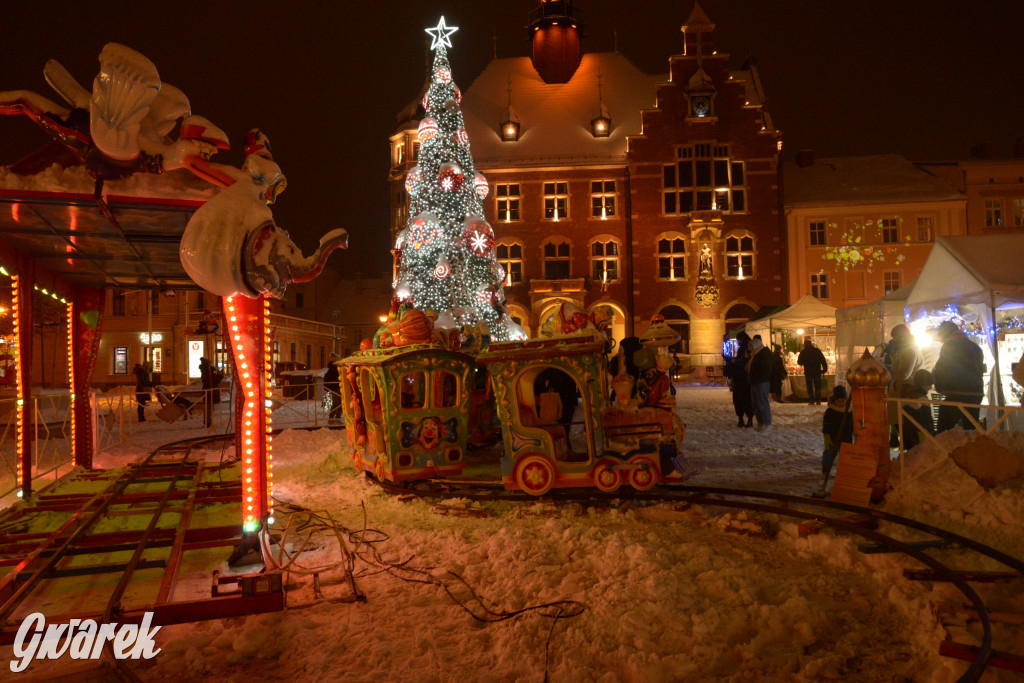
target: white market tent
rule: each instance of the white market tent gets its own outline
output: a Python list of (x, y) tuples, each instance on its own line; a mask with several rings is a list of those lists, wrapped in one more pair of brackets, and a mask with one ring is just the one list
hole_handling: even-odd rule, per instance
[[(907, 297), (905, 305), (908, 320), (913, 321), (932, 314), (937, 314), (950, 305), (974, 313), (985, 330), (991, 330), (997, 321), (1000, 311), (1024, 308), (1024, 235), (1016, 234), (938, 237), (920, 274)], [(990, 404), (1004, 404), (1002, 383), (1000, 379), (1000, 358), (995, 334), (987, 334), (986, 360), (992, 372), (987, 394)]]
[(878, 300), (857, 306), (836, 310), (836, 383), (844, 383), (846, 370), (866, 349), (872, 351), (888, 342), (890, 332), (895, 325), (905, 322), (905, 307), (906, 301), (916, 281), (916, 279)]
[(752, 337), (756, 334), (760, 334), (766, 345), (769, 343), (770, 335), (773, 330), (785, 329), (789, 330), (832, 327), (836, 325), (836, 308), (824, 303), (808, 293), (802, 297), (795, 303), (789, 307), (765, 317), (747, 322), (744, 329)]

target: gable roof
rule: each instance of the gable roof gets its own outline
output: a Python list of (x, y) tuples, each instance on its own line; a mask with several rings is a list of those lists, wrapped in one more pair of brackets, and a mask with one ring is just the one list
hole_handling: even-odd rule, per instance
[(784, 183), (784, 203), (787, 208), (799, 208), (823, 206), (959, 200), (966, 202), (966, 196), (952, 188), (942, 180), (920, 169), (903, 156), (891, 154), (885, 155), (828, 158), (817, 160), (811, 166), (801, 167), (793, 162), (785, 162), (783, 167)]
[[(566, 84), (547, 84), (538, 75), (529, 57), (494, 59), (464, 92), (461, 106), (475, 164), (478, 168), (541, 165), (585, 165), (599, 163), (624, 163), (626, 148), (626, 136), (641, 134), (641, 109), (655, 107), (656, 85), (667, 80), (667, 75), (647, 75), (620, 53), (592, 53), (583, 55), (579, 68)], [(612, 120), (611, 134), (606, 138), (595, 138), (590, 131), (590, 123), (598, 104), (598, 72), (600, 68), (602, 100)], [(512, 79), (511, 104), (521, 123), (520, 138), (515, 142), (502, 142), (498, 128), (508, 108), (509, 75)]]
[(999, 235), (943, 236), (938, 237), (907, 299), (906, 306), (914, 311), (942, 307), (948, 304), (983, 304), (997, 309), (1024, 306), (1024, 269), (1020, 265), (1021, 254), (1024, 254), (1024, 234), (1001, 234)]

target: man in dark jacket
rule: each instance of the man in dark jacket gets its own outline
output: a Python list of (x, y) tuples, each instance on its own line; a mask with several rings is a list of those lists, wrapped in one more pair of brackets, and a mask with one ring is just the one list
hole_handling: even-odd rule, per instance
[(750, 337), (744, 332), (739, 332), (736, 337), (738, 348), (735, 356), (725, 356), (723, 373), (730, 381), (734, 409), (738, 419), (737, 427), (752, 427), (754, 412), (750, 387), (747, 377), (746, 365), (749, 358), (749, 349)]
[(755, 335), (751, 341), (750, 350), (750, 358), (747, 365), (747, 374), (751, 389), (751, 395), (758, 424), (754, 431), (762, 432), (770, 428), (772, 423), (772, 418), (769, 398), (772, 361), (772, 354), (769, 348), (765, 347), (759, 335)]
[(786, 379), (788, 375), (785, 365), (785, 360), (783, 354), (781, 345), (777, 344), (773, 344), (772, 363), (772, 369), (770, 383), (771, 394), (775, 401), (781, 403), (783, 399), (782, 395), (783, 391), (783, 383)]
[(204, 406), (204, 423), (207, 428), (211, 427), (215, 391), (222, 378), (220, 374), (206, 357), (201, 357), (199, 363), (200, 377), (203, 390)]
[(809, 336), (804, 342), (804, 347), (798, 356), (797, 363), (804, 368), (805, 379), (809, 404), (821, 405), (821, 377), (829, 370), (826, 360), (820, 349), (814, 346)]
[[(980, 346), (967, 337), (954, 322), (945, 321), (938, 326), (937, 337), (942, 343), (940, 354), (933, 371), (935, 390), (945, 396), (945, 400), (952, 402), (972, 404), (976, 406), (965, 409), (976, 421), (979, 417), (980, 405), (984, 392), (984, 376), (986, 368), (983, 353)], [(959, 422), (963, 422), (963, 429), (975, 429), (971, 420), (965, 418), (959, 407), (942, 405), (939, 409), (937, 432), (942, 432), (955, 426)]]

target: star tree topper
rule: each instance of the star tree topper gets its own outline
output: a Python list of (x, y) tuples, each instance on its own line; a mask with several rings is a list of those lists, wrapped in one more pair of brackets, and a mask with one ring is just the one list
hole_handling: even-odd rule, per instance
[(456, 27), (450, 27), (446, 26), (444, 17), (442, 16), (437, 27), (425, 29), (426, 32), (432, 36), (432, 43), (430, 49), (435, 50), (439, 47), (452, 47), (449, 36), (459, 29)]

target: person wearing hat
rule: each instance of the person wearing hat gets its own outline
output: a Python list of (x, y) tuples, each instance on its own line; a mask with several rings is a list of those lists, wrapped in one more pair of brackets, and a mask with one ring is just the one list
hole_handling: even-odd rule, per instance
[(340, 385), (340, 372), (337, 362), (340, 358), (337, 353), (331, 352), (327, 370), (324, 375), (323, 384), (324, 389), (330, 392), (331, 400), (331, 406), (328, 417), (330, 425), (340, 423), (341, 417), (342, 405)]
[[(945, 400), (950, 402), (972, 404), (966, 411), (976, 422), (979, 418), (980, 404), (984, 394), (984, 376), (986, 368), (981, 347), (965, 335), (956, 324), (950, 321), (943, 321), (935, 333), (942, 345), (938, 359), (933, 370), (935, 390), (945, 396)], [(939, 410), (937, 431), (942, 432), (962, 423), (964, 430), (974, 429), (974, 423), (966, 417), (958, 406), (940, 405)]]
[(747, 376), (746, 365), (749, 358), (749, 350), (750, 336), (741, 331), (737, 335), (738, 349), (735, 356), (725, 356), (723, 373), (730, 381), (730, 386), (735, 413), (738, 419), (737, 427), (752, 427), (754, 411), (750, 387)]
[(847, 393), (844, 386), (836, 385), (827, 401), (827, 407), (822, 419), (822, 430), (824, 441), (824, 447), (822, 461), (822, 473), (827, 476), (831, 469), (832, 463), (837, 454), (841, 443), (853, 443), (853, 417), (847, 414)]

